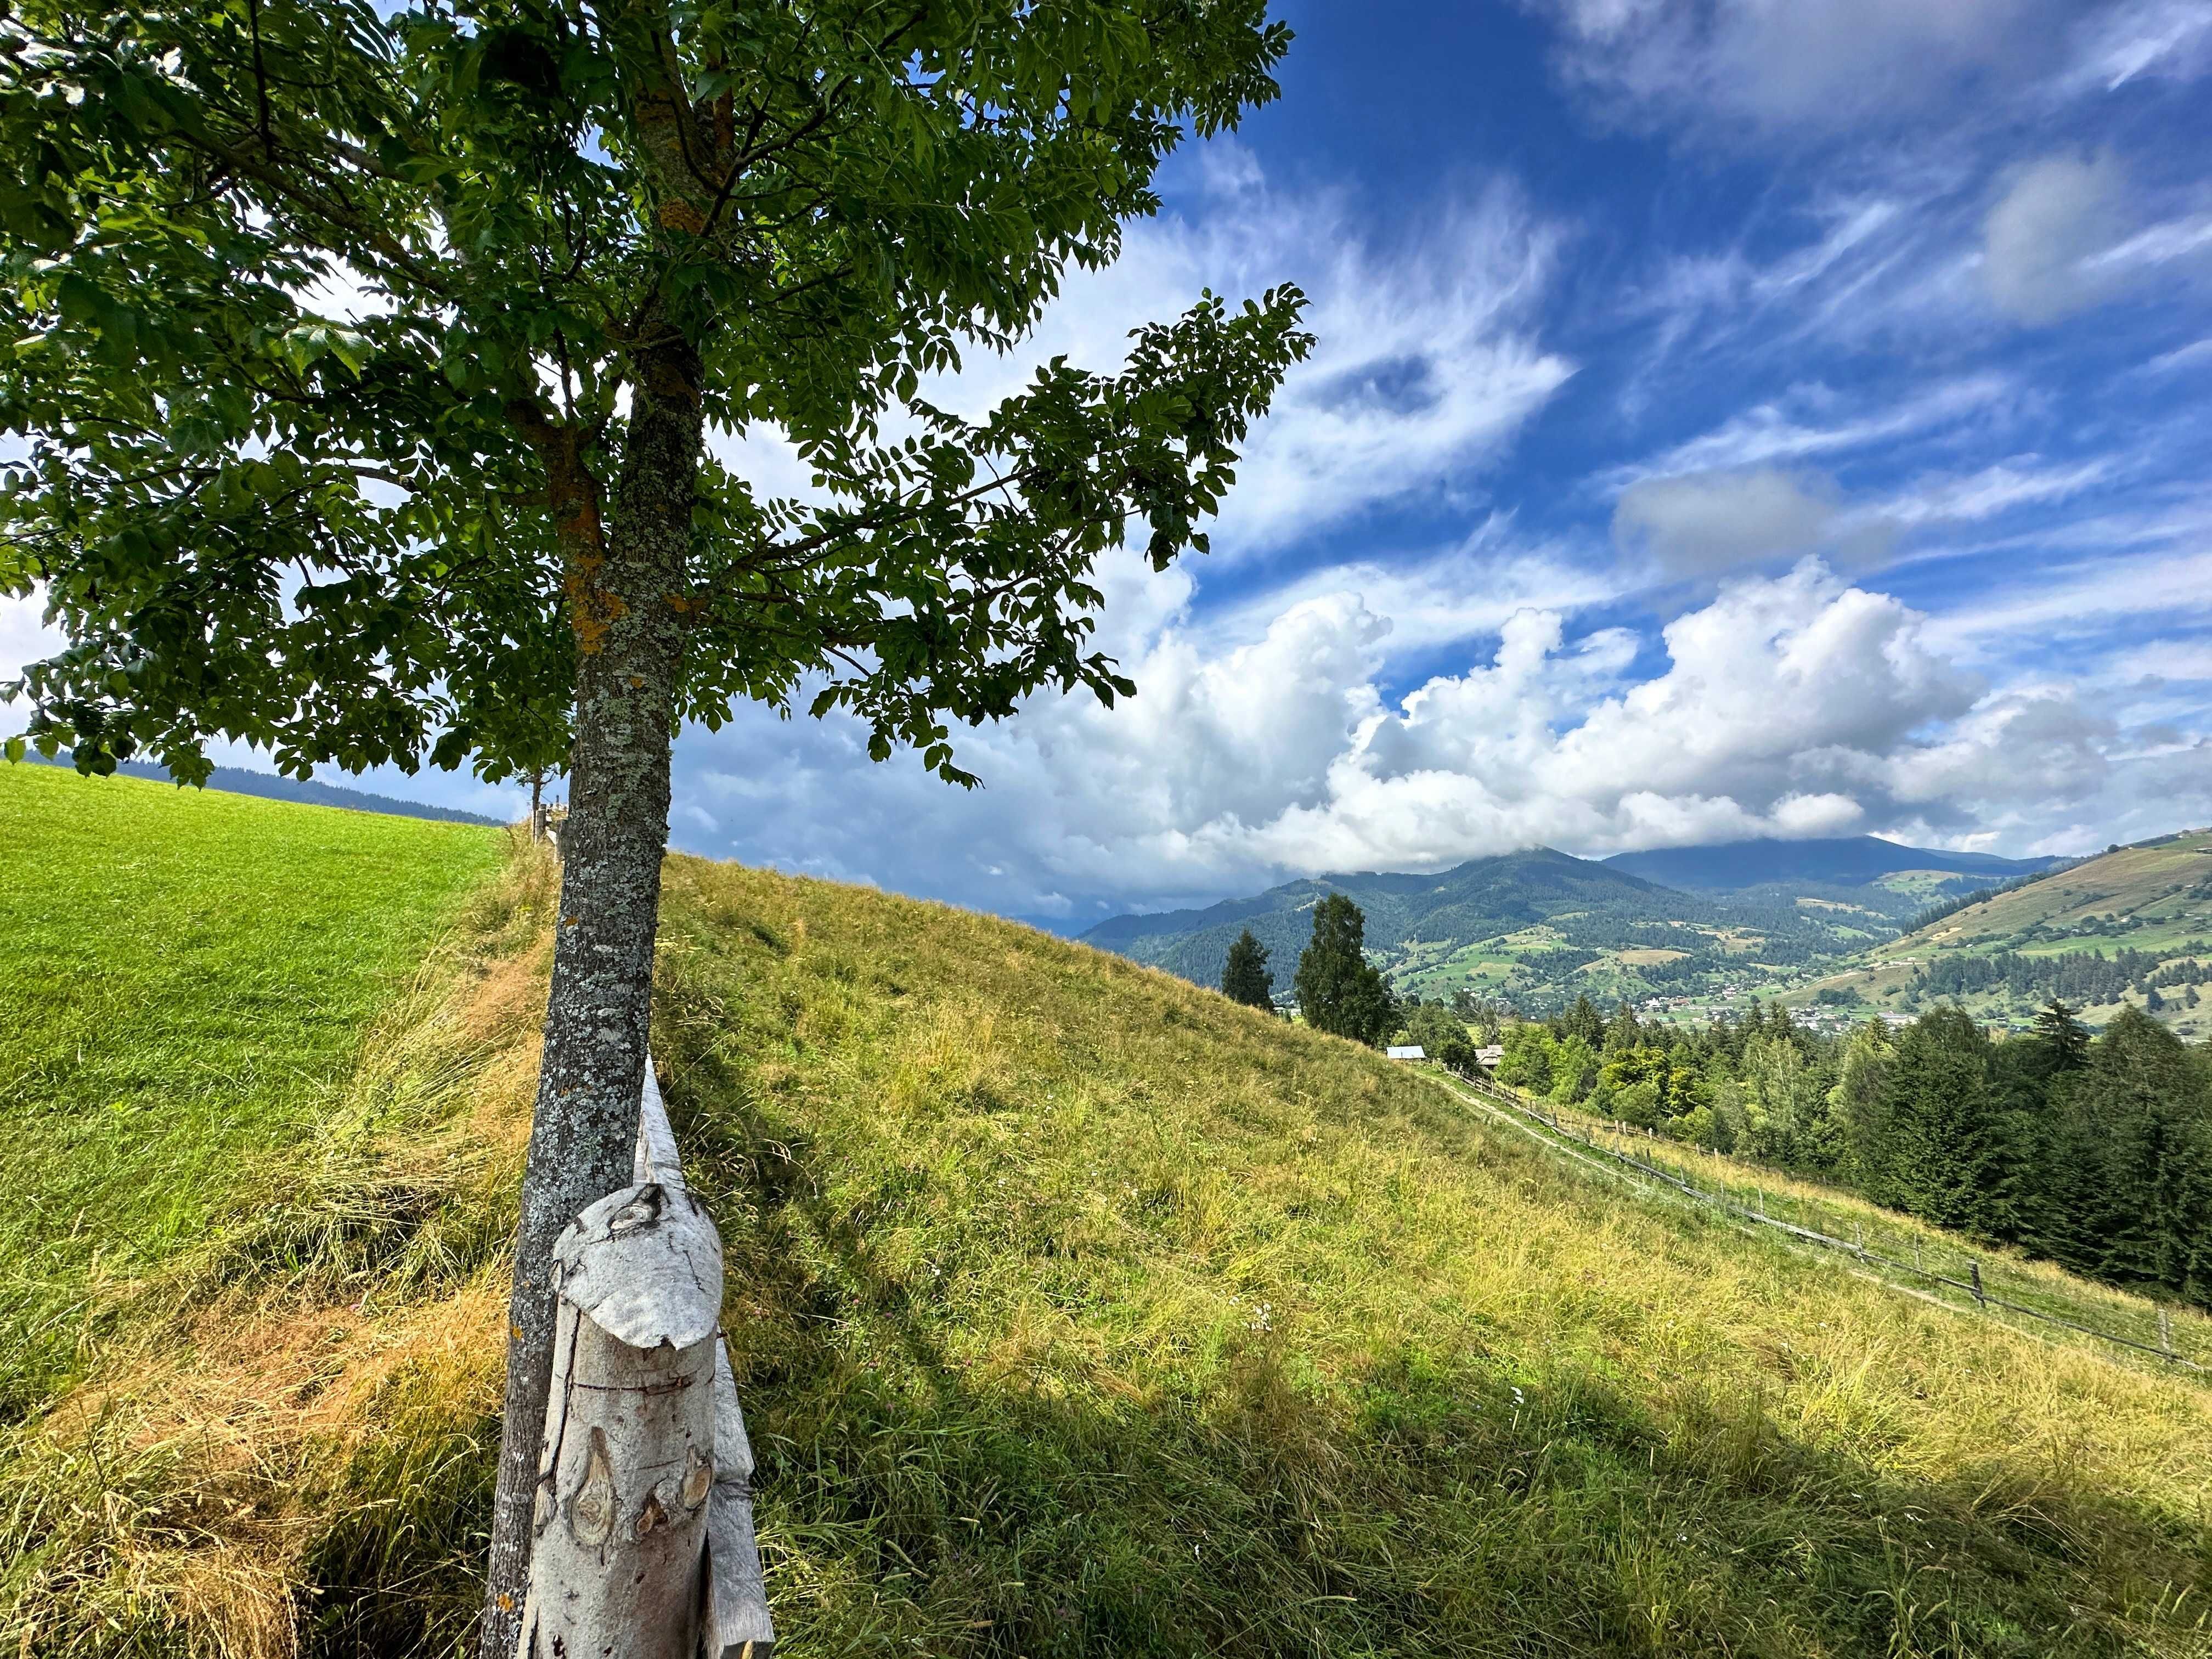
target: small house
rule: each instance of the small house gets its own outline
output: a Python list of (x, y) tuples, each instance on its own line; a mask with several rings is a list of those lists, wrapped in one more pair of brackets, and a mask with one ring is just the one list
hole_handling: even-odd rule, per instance
[(1421, 1045), (1394, 1045), (1386, 1048), (1386, 1057), (1395, 1060), (1420, 1061), (1427, 1059), (1424, 1048)]

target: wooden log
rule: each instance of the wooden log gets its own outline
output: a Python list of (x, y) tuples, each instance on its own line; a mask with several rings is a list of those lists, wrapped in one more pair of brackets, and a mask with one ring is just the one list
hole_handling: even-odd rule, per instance
[(750, 1483), (754, 1463), (726, 1346), (717, 1340), (714, 1377), (715, 1433), (714, 1486), (708, 1498), (708, 1558), (705, 1627), (701, 1650), (703, 1659), (772, 1659), (774, 1638), (756, 1538)]
[(654, 1181), (627, 1187), (592, 1205), (563, 1232), (555, 1249), (557, 1320), (553, 1374), (533, 1518), (534, 1542), (518, 1652), (526, 1659), (696, 1659), (699, 1646), (709, 1497), (715, 1480), (716, 1419), (714, 1381), (723, 1280), (720, 1241), (706, 1212), (683, 1187)]

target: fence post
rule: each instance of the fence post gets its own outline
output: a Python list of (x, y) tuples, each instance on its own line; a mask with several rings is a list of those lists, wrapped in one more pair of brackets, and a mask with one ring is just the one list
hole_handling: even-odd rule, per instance
[(2160, 1304), (2157, 1310), (2160, 1350), (2166, 1358), (2172, 1359), (2177, 1357), (2172, 1350), (2170, 1310)]
[(1984, 1287), (1982, 1275), (1978, 1259), (1970, 1259), (1970, 1273), (1972, 1293), (1979, 1304), (1986, 1310), (1987, 1301)]
[(551, 1393), (542, 1449), (521, 1653), (533, 1659), (590, 1655), (629, 1659), (694, 1659), (708, 1499), (714, 1480), (714, 1344), (721, 1298), (721, 1250), (712, 1224), (683, 1187), (650, 1182), (623, 1188), (586, 1208), (555, 1245), (557, 1321)]
[(641, 1097), (633, 1184), (588, 1206), (564, 1232), (554, 1250), (558, 1308), (551, 1400), (542, 1448), (529, 1583), (522, 1622), (520, 1659), (769, 1659), (774, 1644), (754, 1532), (750, 1485), (753, 1462), (727, 1356), (717, 1328), (721, 1301), (721, 1249), (711, 1218), (689, 1192), (649, 1058)]

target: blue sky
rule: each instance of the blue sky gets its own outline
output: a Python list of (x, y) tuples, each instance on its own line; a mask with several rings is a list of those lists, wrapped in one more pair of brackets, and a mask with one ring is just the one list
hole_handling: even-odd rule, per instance
[[(1528, 0), (1518, 4), (1296, 0), (1281, 101), (1170, 165), (1162, 217), (1132, 228), (1120, 266), (1072, 283), (1025, 358), (978, 367), (940, 395), (979, 407), (1054, 350), (1110, 368), (1129, 325), (1178, 311), (1207, 285), (1236, 297), (1288, 279), (1309, 290), (1320, 344), (1257, 434), (1209, 556), (1161, 575), (1114, 560), (1101, 633), (1140, 689), (1115, 711), (1048, 699), (964, 744), (983, 790), (952, 791), (905, 757), (872, 766), (853, 727), (755, 712), (679, 743), (672, 837), (684, 849), (881, 885), (1078, 928), (1116, 910), (1203, 901), (1327, 868), (1427, 868), (1540, 842), (1587, 854), (1750, 835), (1875, 834), (2012, 854), (2075, 850), (2212, 821), (2212, 0), (2069, 5), (2030, 0)], [(763, 434), (732, 448), (765, 488), (792, 478), (790, 459)], [(460, 805), (489, 804), (469, 780), (430, 776), (373, 786)], [(34, 641), (22, 611), (0, 616), (0, 657), (18, 659)]]

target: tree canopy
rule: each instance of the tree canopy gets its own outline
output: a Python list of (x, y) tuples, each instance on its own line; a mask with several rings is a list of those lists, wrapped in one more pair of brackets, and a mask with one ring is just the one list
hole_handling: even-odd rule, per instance
[(578, 653), (639, 604), (604, 570), (611, 526), (649, 481), (636, 444), (662, 403), (694, 427), (788, 443), (813, 488), (771, 496), (711, 446), (678, 509), (664, 577), (678, 665), (674, 713), (714, 724), (738, 698), (854, 711), (879, 759), (902, 743), (959, 781), (945, 720), (996, 719), (1045, 684), (1126, 696), (1130, 684), (1087, 644), (1094, 560), (1138, 520), (1154, 564), (1200, 547), (1247, 425), (1304, 344), (1294, 289), (1237, 307), (1209, 296), (1179, 319), (1140, 329), (1121, 368), (1097, 374), (1056, 359), (990, 410), (964, 416), (932, 398), (964, 351), (1009, 349), (1074, 265), (1109, 263), (1125, 218), (1152, 210), (1152, 171), (1187, 129), (1210, 134), (1265, 97), (1288, 35), (1256, 0), (1068, 3), (557, 4), (167, 0), (114, 13), (31, 0), (0, 26), (0, 218), (7, 253), (0, 428), (27, 447), (0, 491), (0, 592), (42, 590), (70, 644), (24, 676), (34, 743), (70, 748), (90, 770), (141, 750), (198, 776), (212, 733), (267, 745), (282, 769), (470, 761), (495, 779), (566, 760)]
[(1247, 927), (1231, 945), (1225, 959), (1220, 988), (1231, 1000), (1251, 1006), (1272, 1011), (1273, 976), (1267, 966), (1270, 952)]
[(1293, 984), (1304, 1022), (1316, 1029), (1372, 1046), (1379, 1044), (1398, 1021), (1395, 1002), (1379, 970), (1364, 955), (1364, 917), (1358, 907), (1345, 894), (1333, 892), (1316, 905), (1311, 941), (1303, 951)]

